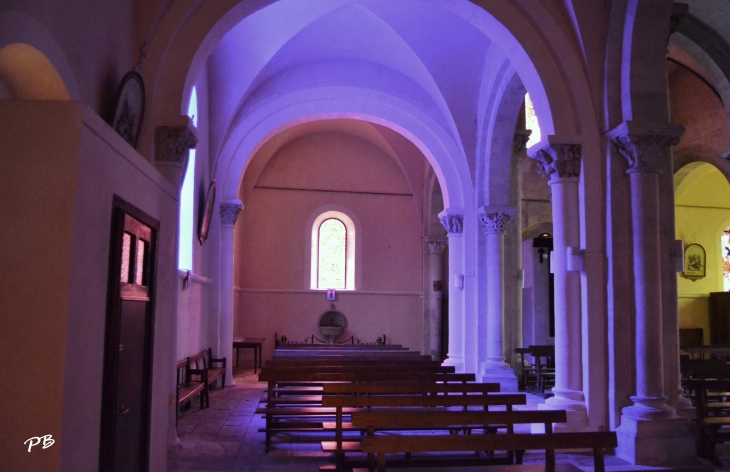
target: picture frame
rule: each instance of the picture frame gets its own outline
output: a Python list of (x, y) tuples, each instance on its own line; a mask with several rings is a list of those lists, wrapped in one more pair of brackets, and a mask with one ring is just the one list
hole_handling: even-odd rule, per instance
[(686, 278), (693, 281), (693, 282), (706, 276), (706, 253), (703, 247), (695, 242), (685, 247), (684, 256), (685, 265), (683, 275)]
[(205, 206), (199, 220), (198, 233), (198, 239), (201, 246), (207, 239), (211, 222), (213, 210), (215, 204), (216, 188), (216, 181), (214, 177), (208, 187)]
[(124, 76), (117, 91), (114, 111), (111, 124), (112, 128), (127, 142), (136, 149), (137, 142), (140, 132), (145, 110), (145, 90), (142, 76), (136, 70), (132, 70)]
[(327, 289), (326, 293), (326, 297), (328, 301), (332, 301), (336, 300), (336, 289)]

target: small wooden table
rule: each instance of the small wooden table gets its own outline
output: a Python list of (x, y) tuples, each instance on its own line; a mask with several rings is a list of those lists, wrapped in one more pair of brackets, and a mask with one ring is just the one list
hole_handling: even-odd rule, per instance
[(239, 337), (237, 338), (233, 338), (233, 346), (236, 350), (236, 365), (238, 368), (239, 360), (239, 350), (242, 348), (251, 348), (254, 352), (254, 373), (257, 373), (257, 368), (261, 368), (262, 364), (262, 345), (266, 338), (243, 338)]

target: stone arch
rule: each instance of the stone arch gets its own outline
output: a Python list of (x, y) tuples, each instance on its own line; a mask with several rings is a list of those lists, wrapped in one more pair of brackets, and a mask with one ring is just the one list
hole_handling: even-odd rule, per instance
[(667, 99), (666, 94), (645, 93), (644, 90), (661, 90), (666, 88), (666, 65), (665, 60), (670, 17), (672, 10), (672, 2), (651, 2), (636, 0), (628, 0), (625, 10), (621, 16), (623, 21), (621, 61), (621, 81), (622, 115), (623, 121), (643, 121), (655, 123), (659, 120), (669, 122)]
[(45, 55), (32, 46), (20, 43), (13, 43), (0, 48), (0, 81), (7, 87), (9, 94), (12, 98), (30, 100), (69, 100), (70, 96), (59, 73)]
[[(464, 19), (482, 31), (508, 54), (516, 71), (535, 102), (545, 135), (575, 136), (586, 130), (597, 130), (596, 116), (585, 77), (574, 72), (584, 67), (577, 55), (567, 54), (556, 55), (554, 51), (572, 50), (572, 39), (562, 31), (561, 26), (540, 3), (524, 9), (507, 0), (493, 2), (457, 0), (444, 5), (445, 10)], [(271, 0), (256, 2), (239, 2), (235, 0), (228, 0), (191, 6), (178, 2), (172, 5), (159, 23), (152, 36), (143, 74), (149, 89), (147, 104), (151, 119), (146, 121), (141, 132), (139, 150), (150, 157), (152, 150), (152, 128), (166, 119), (172, 119), (181, 112), (187, 94), (210, 53), (224, 35), (245, 18), (275, 3)], [(540, 77), (552, 79), (543, 81)]]
[(33, 99), (69, 100), (80, 100), (80, 95), (74, 75), (63, 50), (49, 31), (35, 19), (26, 13), (11, 10), (0, 12), (0, 50), (2, 54), (0, 58), (0, 78), (5, 81), (12, 94), (18, 98)]
[(485, 197), (485, 204), (496, 206), (510, 206), (510, 171), (513, 164), (515, 126), (525, 97), (525, 89), (519, 77), (515, 74), (510, 77), (503, 86), (499, 100), (494, 109), (485, 149), (485, 155), (486, 179), (479, 187), (484, 187)]
[(674, 158), (674, 178), (675, 184), (674, 188), (676, 192), (682, 182), (690, 172), (703, 163), (710, 164), (720, 171), (730, 183), (730, 164), (720, 157), (714, 154), (697, 152), (692, 152)]
[(307, 89), (288, 94), (266, 103), (251, 112), (235, 127), (222, 147), (219, 158), (225, 167), (218, 170), (224, 198), (237, 198), (241, 179), (250, 158), (261, 144), (273, 135), (303, 122), (337, 118), (352, 118), (376, 123), (394, 130), (413, 142), (430, 162), (439, 180), (444, 198), (445, 207), (462, 208), (471, 198), (470, 178), (466, 166), (458, 148), (446, 131), (413, 106), (394, 97), (367, 91), (368, 100), (363, 100), (363, 90), (333, 87), (314, 91)]
[(728, 117), (730, 118), (730, 45), (719, 33), (696, 17), (690, 14), (686, 14), (675, 33), (670, 37), (669, 52), (668, 57), (687, 67), (702, 77), (714, 90), (720, 97)]
[(553, 224), (550, 222), (541, 222), (528, 226), (522, 233), (522, 241), (533, 239), (544, 233), (553, 234)]

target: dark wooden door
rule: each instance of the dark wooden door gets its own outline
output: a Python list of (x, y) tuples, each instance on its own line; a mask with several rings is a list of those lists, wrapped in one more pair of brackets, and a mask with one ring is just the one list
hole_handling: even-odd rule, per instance
[(112, 229), (108, 305), (105, 346), (102, 423), (100, 470), (121, 472), (147, 470), (149, 449), (151, 368), (152, 364), (152, 328), (153, 324), (152, 297), (152, 283), (155, 271), (156, 225), (145, 217), (135, 210), (122, 202), (115, 201)]

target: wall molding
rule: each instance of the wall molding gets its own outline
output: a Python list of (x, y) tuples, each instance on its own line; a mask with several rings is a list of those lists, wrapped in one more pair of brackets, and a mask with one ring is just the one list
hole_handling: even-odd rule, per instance
[[(246, 288), (235, 286), (234, 291), (242, 293), (268, 293), (273, 294), (277, 293), (282, 294), (308, 294), (320, 296), (325, 295), (326, 290), (296, 289), (275, 289), (253, 288)], [(338, 290), (338, 296), (344, 293), (348, 295), (379, 295), (402, 296), (406, 296), (423, 297), (423, 292), (413, 291), (383, 291), (361, 290)]]
[(679, 293), (678, 298), (709, 298), (710, 295), (708, 294), (680, 294)]

